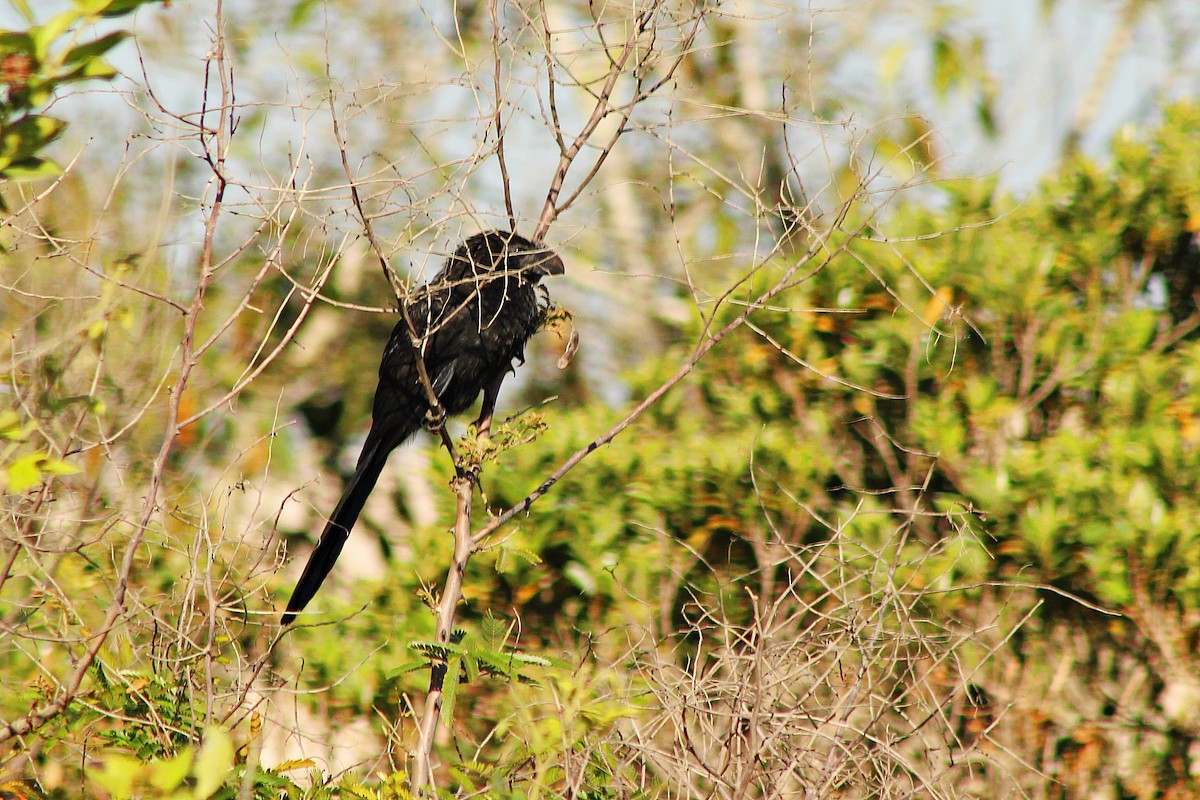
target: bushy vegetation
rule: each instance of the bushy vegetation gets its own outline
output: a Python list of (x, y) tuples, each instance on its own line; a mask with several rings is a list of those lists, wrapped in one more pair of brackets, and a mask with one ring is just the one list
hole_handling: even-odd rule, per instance
[[(679, 171), (634, 176), (678, 188), (670, 206), (646, 203), (646, 221), (689, 267), (685, 280), (611, 275), (625, 293), (647, 286), (659, 307), (686, 311), (643, 315), (633, 333), (587, 308), (575, 309), (584, 343), (623, 350), (620, 370), (563, 356), (563, 338), (539, 335), (482, 471), (475, 521), (514, 506), (686, 365), (711, 334), (753, 309), (672, 391), (555, 483), (546, 496), (482, 541), (466, 575), (459, 629), (450, 644), (437, 644), (431, 613), (451, 559), (452, 465), (431, 439), (405, 449), (378, 488), (327, 591), (294, 629), (280, 631), (276, 608), (292, 581), (287, 566), (330, 508), (366, 413), (387, 318), (314, 303), (377, 304), (381, 284), (364, 284), (362, 259), (343, 259), (330, 285), (307, 248), (321, 231), (275, 218), (226, 261), (205, 250), (193, 275), (159, 254), (129, 255), (85, 178), (69, 171), (53, 193), (6, 185), (0, 328), (8, 345), (0, 426), (4, 521), (0, 533), (0, 791), (17, 796), (407, 798), (415, 727), (434, 662), (447, 673), (437, 748), (439, 793), (458, 797), (1194, 797), (1200, 762), (1200, 552), (1196, 535), (1200, 506), (1200, 106), (1176, 104), (1154, 130), (1122, 134), (1103, 164), (1075, 157), (1028, 199), (1013, 201), (985, 179), (950, 181), (880, 212), (861, 184), (835, 213), (773, 209), (772, 225), (809, 216), (762, 259), (747, 254), (741, 211)], [(30, 50), (29, 74), (109, 78), (101, 57), (121, 36)], [(57, 171), (30, 125), (17, 120), (7, 177), (36, 179)], [(571, 278), (609, 261), (605, 238), (582, 236), (564, 252)], [(141, 3), (82, 4), (54, 35)], [(216, 168), (193, 212), (215, 223), (226, 180)], [(40, 113), (45, 102), (10, 85), (6, 120)], [(198, 149), (215, 166), (224, 152), (202, 120)], [(757, 306), (755, 299), (799, 263), (795, 281)], [(0, 44), (19, 52), (38, 37), (8, 35)]]

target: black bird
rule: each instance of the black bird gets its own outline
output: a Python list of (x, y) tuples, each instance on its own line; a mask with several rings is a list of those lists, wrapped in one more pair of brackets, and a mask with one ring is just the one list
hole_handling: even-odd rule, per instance
[(418, 349), (433, 390), (447, 416), (466, 412), (483, 390), (482, 410), (476, 426), (481, 433), (487, 433), (501, 383), (513, 367), (514, 359), (523, 362), (525, 345), (540, 323), (542, 312), (536, 287), (543, 276), (564, 274), (564, 262), (550, 249), (509, 232), (491, 231), (471, 236), (449, 258), (444, 268), (405, 305), (418, 341), (415, 350), (407, 321), (402, 318), (393, 331), (383, 353), (372, 413), (372, 423), (354, 473), (321, 536), (290, 599), (281, 623), (288, 625), (309, 602), (331, 570), (391, 452), (423, 426), (431, 410), (427, 392), (419, 378), (416, 357)]

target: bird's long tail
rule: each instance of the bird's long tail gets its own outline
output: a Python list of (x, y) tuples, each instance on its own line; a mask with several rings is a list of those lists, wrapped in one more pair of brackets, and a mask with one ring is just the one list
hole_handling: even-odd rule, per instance
[(382, 446), (382, 441), (369, 437), (355, 471), (308, 561), (288, 603), (286, 612), (282, 618), (282, 625), (290, 624), (316, 593), (336, 561), (350, 532), (386, 463), (390, 450)]

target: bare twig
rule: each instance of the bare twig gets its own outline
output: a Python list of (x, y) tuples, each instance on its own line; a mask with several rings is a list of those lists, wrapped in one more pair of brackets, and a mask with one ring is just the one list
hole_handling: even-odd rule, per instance
[(418, 334), (409, 307), (411, 293), (404, 283), (399, 280), (392, 269), (374, 231), (374, 226), (362, 203), (357, 184), (349, 164), (347, 149), (340, 130), (337, 111), (334, 104), (334, 94), (330, 92), (330, 110), (335, 138), (337, 142), (342, 165), (347, 178), (353, 204), (357, 211), (370, 245), (386, 278), (397, 294), (399, 309), (409, 335), (407, 340), (413, 351), (419, 381), (425, 393), (434, 425), (457, 471), (461, 471), (454, 443), (445, 427), (445, 412), (434, 390), (424, 362), (423, 354), (424, 338)]
[[(159, 491), (163, 483), (167, 461), (182, 428), (179, 422), (180, 403), (198, 359), (195, 349), (197, 327), (205, 296), (215, 272), (214, 249), (217, 229), (227, 184), (225, 165), (230, 141), (235, 125), (231, 101), (233, 89), (231, 71), (226, 61), (224, 31), (223, 0), (217, 0), (215, 41), (208, 64), (210, 70), (215, 66), (219, 73), (220, 97), (219, 123), (213, 130), (215, 153), (206, 146), (205, 153), (213, 173), (210, 183), (213, 198), (205, 218), (204, 236), (196, 288), (184, 319), (184, 335), (179, 360), (179, 372), (171, 391), (166, 410), (165, 430), (159, 450), (153, 462), (142, 508), (132, 534), (126, 545), (113, 590), (113, 596), (100, 628), (88, 638), (88, 646), (58, 690), (54, 699), (0, 728), (0, 742), (32, 732), (63, 712), (76, 697), (99, 652), (125, 612), (125, 601), (136, 556), (153, 518), (158, 512)], [(202, 128), (200, 135), (203, 140), (207, 136)]]

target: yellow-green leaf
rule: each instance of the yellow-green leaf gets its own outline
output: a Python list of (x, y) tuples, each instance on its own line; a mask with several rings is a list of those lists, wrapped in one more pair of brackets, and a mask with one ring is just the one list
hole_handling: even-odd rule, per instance
[(164, 792), (171, 791), (180, 785), (187, 776), (193, 760), (193, 752), (191, 748), (185, 748), (172, 759), (155, 763), (152, 767), (149, 781), (152, 786)]
[(62, 168), (56, 163), (50, 159), (33, 156), (5, 166), (2, 171), (5, 178), (12, 181), (28, 181), (52, 179), (62, 175)]
[(90, 770), (87, 775), (91, 781), (106, 791), (115, 798), (126, 798), (132, 796), (135, 784), (138, 780), (142, 771), (142, 764), (133, 757), (121, 755), (110, 755), (104, 759), (102, 766), (99, 770)]
[(39, 465), (40, 469), (45, 473), (62, 476), (65, 475), (77, 474), (80, 469), (69, 463), (58, 459), (48, 458), (44, 458)]
[(0, 411), (0, 437), (11, 440), (22, 440), (25, 436), (20, 427), (20, 418), (16, 412), (11, 410)]
[(42, 472), (40, 468), (40, 463), (46, 459), (45, 453), (33, 453), (18, 459), (7, 467), (7, 490), (11, 493), (18, 494), (26, 491), (40, 484), (42, 480)]
[(35, 56), (40, 62), (46, 59), (51, 43), (63, 35), (79, 17), (78, 11), (68, 10), (57, 15), (44, 25), (33, 28), (29, 31), (35, 46)]
[(82, 14), (89, 15), (97, 15), (107, 9), (111, 4), (112, 0), (73, 0), (73, 4)]
[(230, 734), (222, 728), (214, 726), (206, 730), (203, 743), (195, 761), (194, 774), (196, 781), (193, 797), (197, 800), (206, 800), (218, 791), (223, 785), (234, 764), (235, 748)]

